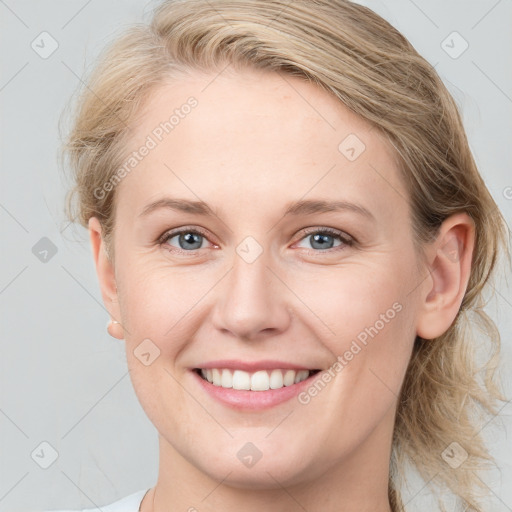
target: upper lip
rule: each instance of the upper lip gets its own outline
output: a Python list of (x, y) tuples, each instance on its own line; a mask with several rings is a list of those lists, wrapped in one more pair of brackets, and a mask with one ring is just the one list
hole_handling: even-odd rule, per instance
[(224, 369), (241, 370), (249, 372), (253, 372), (259, 370), (288, 369), (297, 370), (312, 370), (317, 368), (309, 366), (309, 367), (293, 363), (274, 360), (247, 361), (237, 360), (218, 360), (214, 361), (211, 361), (199, 364), (194, 368), (205, 369)]

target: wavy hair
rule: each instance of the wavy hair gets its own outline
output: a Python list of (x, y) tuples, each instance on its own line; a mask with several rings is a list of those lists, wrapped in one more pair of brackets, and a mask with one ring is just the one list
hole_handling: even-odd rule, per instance
[[(443, 220), (457, 212), (467, 212), (475, 222), (476, 239), (469, 282), (458, 314), (449, 329), (436, 339), (426, 340), (417, 337), (398, 401), (390, 464), (389, 497), (393, 512), (404, 510), (400, 492), (406, 473), (406, 465), (412, 463), (424, 480), (437, 487), (450, 490), (465, 510), (482, 511), (477, 497), (482, 485), (475, 471), (493, 462), (481, 433), (484, 418), (497, 413), (497, 403), (504, 399), (497, 380), (500, 337), (497, 327), (484, 310), (485, 300), (502, 249), (509, 257), (509, 231), (503, 217), (479, 173), (470, 150), (458, 107), (434, 69), (392, 25), (368, 8), (345, 0), (170, 0), (158, 5), (149, 24), (133, 25), (107, 47), (76, 102), (73, 124), (63, 148), (72, 172), (73, 183), (66, 204), (69, 219), (85, 226), (92, 215), (100, 218), (109, 256), (114, 259), (112, 239), (115, 209), (115, 189), (99, 198), (94, 191), (110, 180), (121, 164), (132, 122), (155, 87), (178, 79), (190, 70), (220, 72), (229, 64), (236, 70), (247, 66), (291, 75), (312, 82), (334, 96), (378, 130), (393, 147), (411, 207), (415, 245), (420, 255), (422, 244), (434, 239)], [(453, 448), (456, 442), (468, 456), (456, 470), (443, 460), (442, 453)], [(482, 362), (477, 348), (489, 356)], [(474, 336), (477, 329), (483, 337), (480, 341)]]

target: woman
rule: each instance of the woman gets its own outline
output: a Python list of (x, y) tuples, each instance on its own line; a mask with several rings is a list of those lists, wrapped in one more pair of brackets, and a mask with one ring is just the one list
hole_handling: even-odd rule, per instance
[[(77, 182), (69, 201), (71, 218), (88, 227), (103, 301), (111, 316), (109, 334), (125, 342), (130, 373), (137, 397), (159, 434), (159, 476), (156, 484), (102, 510), (161, 512), (165, 510), (218, 510), (403, 511), (399, 485), (409, 461), (429, 485), (448, 488), (466, 510), (483, 511), (476, 497), (483, 486), (476, 472), (490, 458), (481, 433), (485, 414), (493, 413), (501, 396), (493, 377), (499, 346), (499, 331), (483, 311), (483, 294), (501, 251), (507, 251), (506, 224), (476, 168), (456, 105), (437, 74), (400, 33), (369, 9), (344, 0), (289, 3), (283, 0), (181, 0), (161, 3), (150, 25), (131, 28), (104, 55), (81, 96), (66, 150)], [(486, 329), (490, 356), (483, 379), (473, 352), (471, 332), (478, 321)]]

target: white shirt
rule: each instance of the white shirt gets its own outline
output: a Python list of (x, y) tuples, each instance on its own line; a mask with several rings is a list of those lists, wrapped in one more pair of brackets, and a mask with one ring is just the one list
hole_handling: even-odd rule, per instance
[(150, 489), (143, 489), (105, 506), (101, 506), (101, 508), (91, 508), (73, 511), (69, 510), (63, 510), (47, 511), (50, 512), (138, 512), (142, 501), (145, 495)]

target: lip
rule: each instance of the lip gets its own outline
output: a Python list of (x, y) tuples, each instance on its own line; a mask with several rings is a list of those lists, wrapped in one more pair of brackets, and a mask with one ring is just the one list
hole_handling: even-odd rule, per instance
[[(290, 400), (295, 397), (305, 389), (311, 386), (315, 379), (321, 375), (322, 371), (317, 372), (299, 383), (277, 389), (271, 389), (264, 391), (236, 390), (231, 388), (224, 388), (220, 386), (216, 386), (202, 378), (195, 370), (191, 369), (190, 373), (207, 396), (233, 409), (242, 411), (258, 411), (274, 407)], [(285, 367), (281, 366), (266, 367), (257, 366), (258, 369), (273, 369), (277, 368), (296, 369), (308, 369), (304, 367), (292, 366)], [(228, 366), (220, 366), (220, 368), (239, 369), (246, 369), (247, 365), (244, 367), (238, 366), (234, 368)], [(219, 368), (219, 366), (203, 367), (200, 368)], [(248, 363), (249, 366), (254, 367), (253, 363)]]

